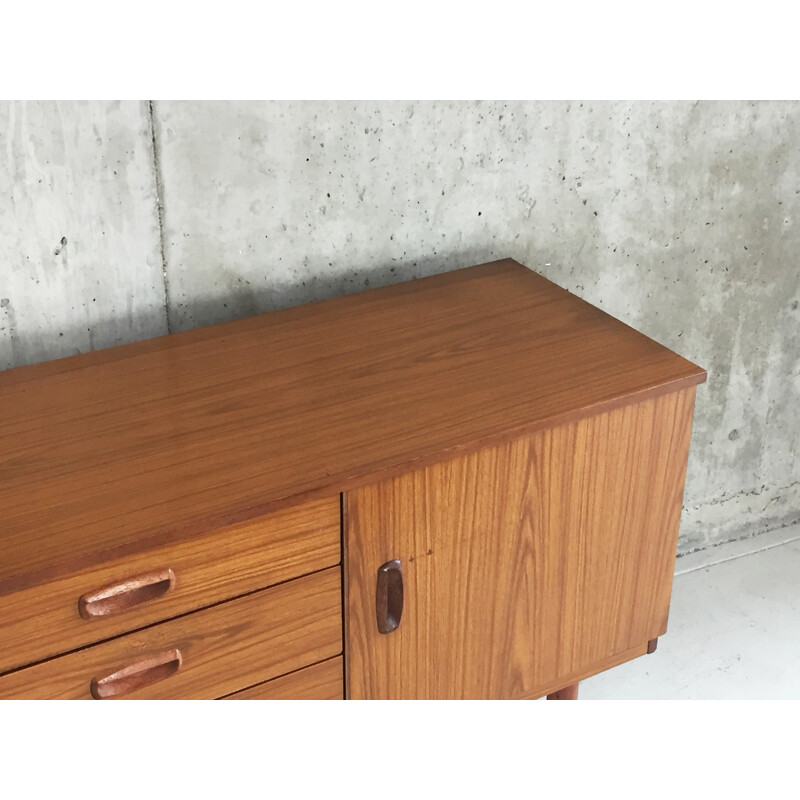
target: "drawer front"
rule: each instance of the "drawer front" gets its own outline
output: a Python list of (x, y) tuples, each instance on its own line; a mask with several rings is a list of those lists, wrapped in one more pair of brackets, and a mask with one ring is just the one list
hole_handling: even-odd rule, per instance
[[(222, 529), (191, 540), (160, 547), (139, 555), (121, 558), (49, 583), (0, 597), (0, 673), (256, 590), (340, 563), (340, 507), (337, 495)], [(81, 598), (87, 600), (80, 609)]]
[(343, 660), (340, 656), (329, 660), (271, 680), (225, 697), (230, 700), (343, 700)]
[(106, 698), (155, 699), (214, 699), (342, 653), (341, 584), (340, 567), (334, 567), (127, 635), (102, 644), (5, 675), (0, 678), (0, 699), (102, 699)]

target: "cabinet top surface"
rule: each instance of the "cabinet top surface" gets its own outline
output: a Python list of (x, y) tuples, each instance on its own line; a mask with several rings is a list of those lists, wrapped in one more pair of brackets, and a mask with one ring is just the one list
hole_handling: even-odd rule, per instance
[(505, 260), (242, 320), (0, 373), (0, 549), (0, 594), (87, 563), (209, 530), (312, 497), (331, 494), (483, 445), (704, 381), (705, 371), (515, 262)]

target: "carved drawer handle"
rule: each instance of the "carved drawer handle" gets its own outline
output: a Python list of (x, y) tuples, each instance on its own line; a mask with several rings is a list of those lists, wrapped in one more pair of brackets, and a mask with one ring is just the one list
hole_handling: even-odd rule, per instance
[(81, 596), (78, 603), (80, 616), (86, 619), (110, 616), (121, 613), (150, 600), (163, 596), (175, 586), (176, 577), (172, 569), (168, 568), (149, 572), (117, 583), (111, 584)]
[(390, 633), (399, 627), (402, 615), (404, 598), (402, 567), (400, 560), (395, 560), (384, 563), (378, 570), (376, 593), (376, 610), (378, 631), (383, 634)]
[(92, 679), (90, 687), (93, 699), (108, 699), (122, 696), (150, 684), (157, 682), (177, 673), (182, 665), (182, 653), (176, 648), (147, 658), (123, 668), (112, 674), (99, 679)]

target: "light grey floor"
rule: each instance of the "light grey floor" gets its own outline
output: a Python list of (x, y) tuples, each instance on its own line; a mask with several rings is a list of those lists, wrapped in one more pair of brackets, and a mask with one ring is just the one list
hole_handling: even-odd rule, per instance
[(782, 530), (679, 559), (673, 590), (668, 633), (659, 639), (658, 650), (580, 683), (580, 699), (800, 699), (800, 525)]

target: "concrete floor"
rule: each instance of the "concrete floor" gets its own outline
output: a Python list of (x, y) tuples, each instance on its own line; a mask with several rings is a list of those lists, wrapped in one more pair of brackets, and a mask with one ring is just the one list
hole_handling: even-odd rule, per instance
[(581, 683), (579, 699), (800, 699), (800, 524), (739, 542), (723, 545), (678, 559), (667, 635), (660, 638), (656, 652), (624, 664)]

